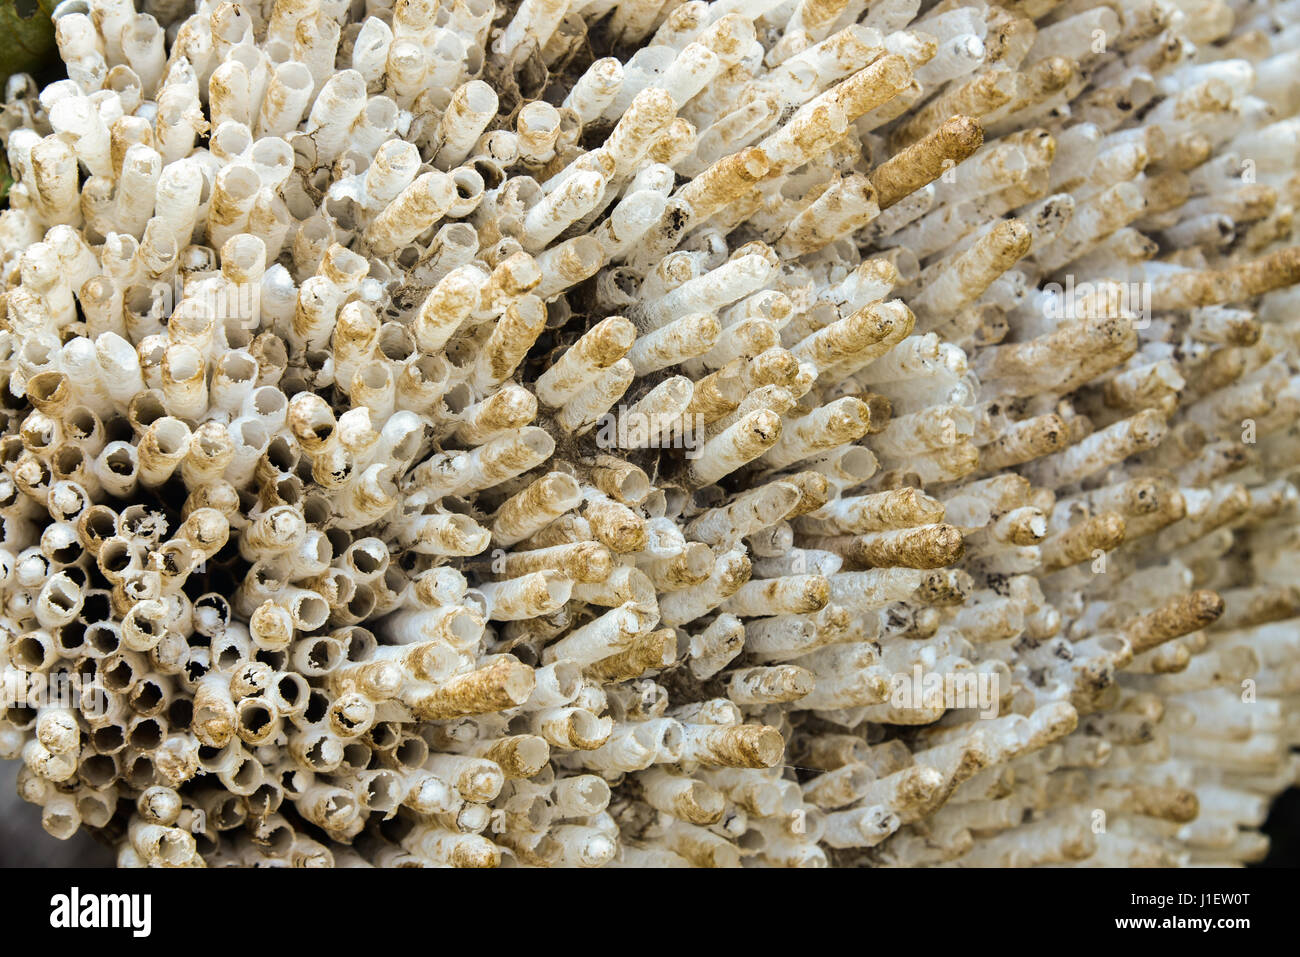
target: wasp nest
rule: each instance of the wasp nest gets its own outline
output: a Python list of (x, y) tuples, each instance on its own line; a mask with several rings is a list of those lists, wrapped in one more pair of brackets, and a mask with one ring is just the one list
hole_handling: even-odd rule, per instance
[(66, 0), (55, 13), (66, 80), (11, 79), (1, 124), (15, 182), (0, 221), (4, 438), (0, 438), (4, 710), (0, 754), (23, 761), (18, 787), (55, 838), (92, 828), (130, 865), (491, 866), (1209, 864), (1259, 858), (1268, 800), (1295, 780), (1300, 649), (1296, 507), (1300, 248), (1289, 246), (1300, 188), (1300, 4), (1221, 0), (522, 0), (198, 0)]

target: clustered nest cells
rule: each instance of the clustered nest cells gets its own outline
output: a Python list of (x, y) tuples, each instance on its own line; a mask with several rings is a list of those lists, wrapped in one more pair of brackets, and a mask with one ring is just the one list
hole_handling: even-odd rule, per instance
[(17, 787), (56, 839), (89, 829), (114, 846), (121, 866), (853, 866), (1242, 863), (1264, 855), (1268, 801), (1295, 781), (1300, 652), (1296, 506), (1300, 249), (1292, 245), (1300, 122), (1300, 3), (1241, 0), (523, 0), (278, 0), (263, 2), (64, 0), (55, 27), (67, 80), (9, 79), (0, 129), (15, 181), (1, 217), (0, 658), (0, 755), (22, 761)]

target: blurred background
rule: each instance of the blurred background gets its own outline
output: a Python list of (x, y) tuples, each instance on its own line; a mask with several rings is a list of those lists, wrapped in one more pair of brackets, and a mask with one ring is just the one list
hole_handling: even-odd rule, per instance
[(110, 849), (100, 844), (86, 832), (80, 831), (69, 841), (58, 841), (42, 830), (40, 808), (22, 801), (17, 795), (15, 780), (22, 762), (15, 760), (0, 760), (0, 867), (111, 867), (114, 863), (114, 855)]

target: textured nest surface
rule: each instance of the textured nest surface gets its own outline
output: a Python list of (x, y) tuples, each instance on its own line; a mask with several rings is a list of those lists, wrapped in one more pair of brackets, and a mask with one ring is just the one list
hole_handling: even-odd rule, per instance
[(1300, 4), (1223, 0), (714, 0), (263, 0), (259, 2), (66, 0), (55, 13), (66, 81), (10, 80), (0, 127), (15, 183), (0, 221), (0, 416), (0, 755), (20, 761), (16, 788), (56, 839), (91, 830), (128, 866), (968, 866), (1232, 864), (1262, 858), (1268, 802), (1296, 780), (1300, 659), (1297, 517), (1300, 247), (1291, 247), (1300, 131)]

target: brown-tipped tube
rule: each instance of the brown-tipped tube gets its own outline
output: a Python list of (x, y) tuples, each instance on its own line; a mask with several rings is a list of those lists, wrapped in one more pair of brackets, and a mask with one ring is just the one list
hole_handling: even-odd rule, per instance
[(829, 480), (823, 473), (814, 471), (804, 471), (785, 477), (783, 481), (798, 488), (800, 499), (787, 515), (787, 519), (806, 514), (820, 509), (830, 501), (832, 490)]
[(672, 774), (660, 768), (650, 768), (638, 775), (645, 799), (656, 810), (696, 825), (705, 826), (720, 821), (726, 809), (726, 802), (722, 793), (709, 785), (691, 778)]
[(215, 748), (224, 748), (235, 734), (237, 718), (235, 706), (230, 693), (228, 676), (213, 672), (200, 681), (194, 695), (192, 729), (195, 736), (204, 745)]
[(882, 303), (870, 303), (856, 312), (831, 323), (800, 341), (792, 350), (798, 360), (812, 362), (820, 369), (825, 369), (860, 353), (874, 345), (883, 342), (895, 331), (899, 319), (895, 310)]
[(883, 531), (937, 523), (943, 521), (945, 509), (941, 502), (912, 487), (906, 487), (860, 496), (838, 498), (798, 523), (797, 528), (814, 534), (861, 533)]
[(1097, 550), (1110, 551), (1122, 544), (1125, 536), (1125, 519), (1117, 512), (1106, 512), (1089, 519), (1045, 540), (1040, 546), (1043, 568), (1048, 571), (1058, 570), (1092, 558)]
[(767, 157), (761, 149), (750, 147), (719, 159), (678, 190), (676, 196), (690, 206), (692, 223), (702, 223), (714, 214), (750, 191), (768, 173), (770, 166)]
[[(428, 355), (438, 355), (446, 343), (468, 316), (483, 293), (484, 280), (481, 270), (471, 265), (462, 265), (452, 270), (440, 279), (419, 308), (412, 325), (417, 345), (422, 352)], [(343, 317), (349, 310), (345, 307), (335, 331), (336, 352), (340, 350), (339, 332)], [(371, 350), (362, 342), (359, 349), (349, 351), (361, 352), (364, 358)]]
[(616, 683), (640, 676), (651, 670), (658, 670), (669, 666), (676, 660), (677, 648), (676, 632), (672, 629), (661, 629), (635, 638), (630, 647), (619, 653), (596, 662), (584, 669), (584, 674), (605, 683)]
[(850, 124), (859, 117), (884, 104), (905, 89), (912, 82), (912, 72), (906, 60), (897, 54), (886, 54), (830, 90), (827, 95), (843, 110), (846, 119)]
[(66, 374), (62, 372), (52, 371), (39, 373), (28, 380), (25, 389), (26, 394), (36, 408), (55, 419), (59, 419), (73, 397), (73, 388)]
[(477, 755), (496, 763), (507, 779), (524, 779), (532, 777), (544, 768), (549, 760), (550, 748), (545, 739), (537, 735), (521, 734), (494, 740), (476, 747)]
[(205, 559), (213, 557), (227, 542), (230, 530), (226, 517), (219, 510), (212, 508), (198, 508), (191, 512), (177, 530), (176, 540), (184, 543), (200, 552)]
[(866, 434), (869, 427), (869, 410), (866, 404), (855, 398), (846, 396), (814, 410), (806, 416), (794, 420), (784, 429), (780, 438), (762, 458), (762, 464), (770, 468), (782, 468), (813, 455), (856, 440)]
[(1077, 482), (1136, 453), (1153, 448), (1161, 442), (1168, 432), (1164, 415), (1156, 409), (1146, 409), (1133, 416), (1093, 433), (1072, 446), (1035, 462), (1024, 470), (1024, 475), (1037, 485), (1054, 488)]
[(670, 558), (650, 556), (638, 556), (638, 566), (647, 574), (658, 591), (668, 592), (700, 584), (708, 579), (714, 567), (714, 558), (712, 550), (702, 542), (688, 542), (682, 552)]
[(689, 481), (698, 486), (709, 485), (762, 455), (774, 446), (781, 437), (781, 417), (770, 410), (756, 410), (706, 443), (690, 466), (688, 472)]
[(738, 705), (755, 705), (790, 702), (806, 696), (813, 690), (815, 680), (812, 672), (794, 665), (777, 665), (779, 666), (744, 668), (730, 674), (727, 686), (727, 697)]
[(606, 581), (614, 566), (610, 547), (597, 542), (579, 542), (513, 553), (503, 557), (505, 575), (514, 576), (546, 571), (559, 572), (578, 583), (598, 583)]
[(1010, 424), (996, 440), (980, 449), (980, 466), (987, 471), (999, 471), (1064, 449), (1069, 443), (1069, 432), (1061, 418), (1053, 412)]
[(631, 172), (636, 163), (653, 142), (672, 123), (678, 106), (667, 91), (651, 87), (638, 93), (607, 138), (602, 148), (614, 162), (614, 176), (621, 176)]
[(1216, 623), (1216, 630), (1249, 627), (1270, 622), (1286, 620), (1300, 615), (1300, 588), (1288, 585), (1260, 585), (1226, 590), (1222, 596), (1227, 612)]
[(419, 720), (436, 720), (496, 712), (523, 704), (532, 692), (535, 681), (531, 668), (509, 655), (503, 655), (470, 673), (456, 676), (434, 689), (420, 695), (411, 703), (412, 711)]
[(1103, 788), (1098, 794), (1098, 806), (1105, 810), (1144, 816), (1177, 823), (1186, 823), (1196, 819), (1200, 809), (1197, 794), (1193, 790), (1171, 786), (1148, 786), (1129, 784)]
[(755, 617), (785, 614), (804, 614), (819, 611), (826, 606), (830, 598), (830, 584), (823, 575), (808, 575), (792, 575), (768, 579), (753, 579), (746, 583), (724, 603), (723, 610), (740, 617)]
[(626, 391), (635, 378), (635, 371), (631, 363), (624, 357), (602, 371), (580, 392), (564, 404), (555, 417), (556, 424), (563, 430), (580, 434), (590, 430), (610, 409)]
[(881, 314), (888, 325), (883, 338), (869, 342), (865, 347), (852, 352), (830, 367), (818, 367), (823, 374), (847, 376), (883, 356), (907, 337), (915, 327), (917, 317), (901, 300), (892, 300), (872, 307)]
[(933, 271), (926, 269), (930, 280), (911, 302), (913, 310), (936, 316), (951, 314), (973, 303), (998, 278), (1029, 252), (1033, 241), (1032, 233), (1022, 220), (1014, 219), (1000, 222), (966, 249), (937, 264)]
[(739, 495), (729, 505), (708, 510), (695, 518), (686, 527), (683, 533), (692, 539), (714, 545), (728, 545), (775, 524), (785, 518), (800, 498), (799, 490), (792, 483), (773, 482), (752, 489)]
[(530, 294), (525, 296), (508, 306), (502, 319), (495, 323), (488, 339), (478, 357), (472, 379), (473, 384), (480, 389), (502, 382), (510, 377), (545, 327), (547, 311), (540, 298)]
[(698, 418), (706, 424), (716, 421), (736, 409), (746, 394), (744, 378), (744, 359), (736, 359), (720, 369), (696, 381), (691, 400), (686, 412), (688, 418)]
[(649, 539), (646, 521), (641, 515), (626, 506), (602, 496), (593, 496), (588, 501), (583, 511), (583, 517), (589, 522), (592, 534), (612, 551), (618, 554), (626, 554), (638, 551), (644, 547)]
[(592, 381), (601, 370), (607, 369), (623, 357), (631, 347), (636, 337), (636, 327), (623, 316), (610, 316), (591, 328), (552, 365), (539, 376), (536, 383), (536, 395), (545, 404), (557, 408), (564, 405)]
[(974, 371), (986, 382), (994, 380), (1003, 392), (1028, 396), (1063, 383), (1062, 367), (1072, 370), (1092, 367), (1101, 362), (1105, 363), (1092, 374), (1098, 373), (1128, 357), (1135, 351), (1137, 338), (1133, 322), (1120, 316), (1085, 316), (1079, 321), (1065, 324), (1052, 333), (1028, 341), (996, 346), (982, 350), (976, 358)]
[(828, 185), (802, 210), (791, 221), (775, 247), (784, 258), (793, 258), (817, 251), (865, 226), (880, 214), (874, 188), (866, 175), (854, 173), (830, 180)]
[(591, 472), (591, 479), (598, 489), (624, 505), (632, 506), (640, 504), (652, 490), (649, 479), (645, 472), (637, 466), (610, 455), (597, 456), (596, 463)]
[(440, 219), (450, 208), (455, 198), (455, 188), (451, 177), (444, 173), (433, 171), (423, 174), (402, 191), (375, 219), (365, 231), (365, 239), (376, 253), (384, 255), (402, 247)]
[(93, 557), (97, 557), (104, 541), (117, 535), (118, 514), (107, 505), (94, 505), (82, 512), (77, 521), (77, 536), (83, 547)]
[(504, 546), (511, 545), (530, 537), (567, 511), (581, 504), (581, 493), (576, 479), (562, 472), (550, 472), (535, 481), (501, 505), (490, 524), (494, 544)]
[(691, 312), (678, 317), (639, 339), (629, 351), (628, 358), (637, 374), (643, 376), (704, 354), (718, 343), (722, 331), (716, 316), (707, 312)]
[(945, 91), (915, 112), (894, 131), (891, 142), (895, 149), (899, 150), (918, 140), (953, 115), (966, 115), (978, 119), (1011, 102), (1019, 74), (1009, 70), (983, 70), (965, 83)]
[(1238, 265), (1228, 269), (1178, 273), (1157, 279), (1152, 285), (1152, 307), (1162, 312), (1230, 302), (1241, 302), (1275, 289), (1286, 287), (1300, 281), (1300, 247), (1289, 247), (1249, 263)]
[(572, 590), (572, 582), (555, 571), (537, 571), (503, 581), (483, 583), (478, 588), (488, 602), (488, 618), (499, 621), (530, 620), (557, 612), (569, 598)]
[(684, 725), (684, 759), (711, 767), (754, 768), (767, 768), (777, 766), (784, 752), (784, 742), (777, 728), (759, 725), (710, 726), (704, 725)]
[(1123, 628), (1123, 634), (1131, 642), (1135, 655), (1145, 652), (1164, 642), (1207, 627), (1216, 621), (1224, 611), (1224, 601), (1216, 592), (1209, 590), (1199, 590), (1186, 595), (1176, 597), (1155, 611), (1128, 622)]
[(875, 187), (879, 209), (884, 210), (936, 179), (949, 168), (963, 161), (983, 144), (984, 132), (978, 121), (968, 116), (953, 116), (932, 132), (883, 163), (870, 174), (871, 183)]
[(852, 561), (867, 567), (897, 567), (921, 569), (939, 568), (957, 562), (965, 552), (960, 530), (948, 524), (934, 524), (912, 528), (875, 532), (852, 536), (814, 539), (809, 542), (810, 547), (821, 548), (840, 554)]
[(147, 487), (157, 487), (168, 480), (188, 452), (192, 435), (187, 425), (178, 419), (169, 416), (157, 419), (151, 423), (141, 438), (138, 448), (139, 482)]
[(537, 410), (537, 400), (531, 392), (513, 383), (507, 383), (491, 395), (465, 410), (454, 432), (455, 439), (470, 445), (481, 444), (502, 433), (528, 425), (535, 418)]

